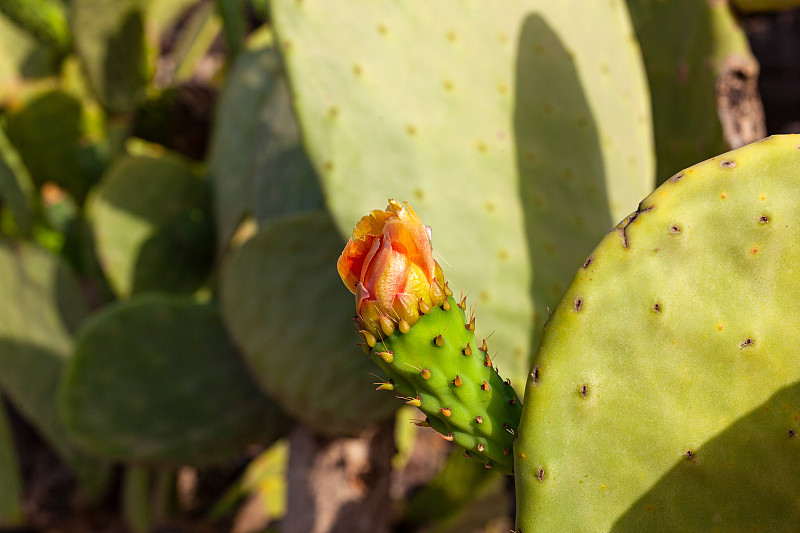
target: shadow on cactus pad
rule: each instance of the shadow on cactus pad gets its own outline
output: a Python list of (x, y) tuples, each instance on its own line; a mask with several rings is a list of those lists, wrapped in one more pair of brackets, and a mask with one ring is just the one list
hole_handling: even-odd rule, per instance
[(800, 498), (800, 487), (796, 482), (800, 474), (800, 421), (800, 383), (784, 388), (698, 449), (686, 451), (676, 464), (617, 521), (611, 531), (615, 533), (658, 531), (667, 523), (673, 531), (710, 531), (715, 522), (729, 523), (735, 522), (740, 531), (793, 532), (800, 521), (800, 509), (796, 503)]

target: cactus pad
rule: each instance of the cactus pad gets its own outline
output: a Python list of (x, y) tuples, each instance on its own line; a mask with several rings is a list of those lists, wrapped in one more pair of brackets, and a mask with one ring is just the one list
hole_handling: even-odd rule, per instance
[(376, 367), (354, 346), (353, 301), (343, 290), (334, 266), (344, 243), (326, 212), (314, 212), (278, 219), (266, 224), (234, 253), (223, 272), (221, 292), (223, 316), (233, 337), (241, 347), (257, 382), (289, 413), (325, 435), (357, 432), (371, 423), (391, 415), (398, 403), (393, 397), (377, 395), (374, 389)]
[(800, 188), (800, 135), (772, 137), (705, 161), (674, 175), (641, 203), (639, 209), (607, 235), (579, 271), (547, 325), (530, 375), (515, 456), (518, 504), (517, 531), (529, 533), (540, 531), (795, 531), (800, 520), (798, 477), (800, 473), (800, 337), (797, 330), (800, 262), (800, 210), (797, 199)]
[[(510, 3), (449, 1), (426, 4), (410, 1), (349, 1), (346, 6), (323, 0), (275, 0), (270, 5), (308, 153), (323, 184), (327, 202), (342, 233), (347, 235), (359, 217), (391, 197), (408, 201), (433, 229), (434, 246), (454, 271), (444, 270), (456, 289), (471, 290), (481, 310), (483, 337), (494, 331), (493, 342), (504, 357), (504, 373), (520, 383), (528, 366), (530, 349), (539, 329), (533, 322), (534, 309), (554, 304), (569, 280), (563, 277), (532, 295), (528, 288), (544, 271), (566, 274), (562, 263), (577, 266), (590, 248), (582, 248), (583, 233), (593, 233), (588, 242), (598, 242), (594, 217), (620, 219), (651, 187), (650, 120), (644, 76), (624, 3), (596, 2), (577, 11), (565, 3), (532, 0)], [(548, 250), (527, 250), (526, 231), (538, 229), (525, 218), (531, 202), (547, 200), (553, 212), (569, 211), (576, 197), (561, 192), (571, 187), (590, 192), (591, 213), (584, 221), (578, 237), (572, 234), (575, 224), (565, 226), (557, 241), (544, 243)], [(555, 49), (527, 29), (538, 17), (562, 40)], [(575, 146), (588, 138), (600, 153), (576, 157)], [(528, 70), (521, 57), (538, 57), (545, 71)], [(559, 259), (531, 268), (530, 254), (544, 259), (550, 253)], [(522, 197), (519, 184), (532, 182), (535, 193)], [(564, 56), (571, 58), (565, 68), (559, 62)]]
[(286, 426), (285, 418), (274, 404), (262, 395), (250, 378), (237, 352), (228, 339), (215, 308), (176, 297), (147, 295), (108, 307), (88, 321), (80, 333), (75, 351), (61, 384), (60, 395), (63, 419), (72, 436), (79, 442), (96, 453), (122, 460), (177, 464), (202, 464), (228, 460), (242, 452), (247, 444), (255, 442), (267, 444), (281, 436)]
[[(750, 51), (746, 36), (727, 2), (700, 2), (693, 0), (662, 1), (658, 0), (626, 0), (640, 45), (651, 89), (654, 129), (656, 145), (657, 175), (662, 181), (677, 169), (764, 136), (763, 132), (755, 137), (752, 132), (738, 130), (745, 121), (740, 119), (740, 124), (730, 124), (730, 117), (722, 124), (717, 100), (731, 89), (729, 77), (734, 76), (741, 85), (749, 78), (754, 85), (759, 66)], [(737, 86), (740, 107), (749, 94)], [(759, 110), (749, 110), (749, 121), (760, 115)]]
[(731, 3), (736, 9), (743, 13), (754, 13), (796, 9), (800, 6), (800, 2), (797, 0), (732, 0)]
[(291, 108), (289, 91), (276, 51), (269, 46), (243, 51), (237, 58), (228, 78), (218, 106), (217, 125), (212, 142), (209, 171), (215, 190), (214, 198), (219, 242), (225, 246), (244, 216), (250, 215), (258, 222), (299, 211), (319, 209), (323, 206), (322, 195), (312, 167), (301, 145), (299, 129)]
[(8, 138), (18, 151), (37, 186), (51, 181), (70, 193), (81, 203), (88, 189), (97, 181), (106, 163), (102, 138), (92, 122), (95, 118), (76, 96), (61, 90), (42, 90), (34, 87), (24, 92), (24, 102), (13, 107), (8, 114), (7, 123)]
[(133, 156), (120, 159), (107, 172), (87, 202), (88, 219), (92, 224), (96, 235), (99, 260), (117, 294), (126, 297), (134, 293), (152, 290), (176, 292), (191, 292), (198, 288), (205, 280), (210, 270), (214, 252), (213, 225), (210, 214), (210, 200), (207, 184), (193, 173), (182, 160), (165, 157)]

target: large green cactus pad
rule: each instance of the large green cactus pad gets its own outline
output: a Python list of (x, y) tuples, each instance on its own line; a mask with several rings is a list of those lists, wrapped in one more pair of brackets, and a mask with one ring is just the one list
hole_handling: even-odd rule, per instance
[(796, 481), (800, 473), (800, 347), (798, 299), (800, 295), (800, 203), (800, 135), (772, 137), (695, 165), (671, 177), (600, 243), (580, 270), (547, 324), (526, 391), (525, 406), (515, 453), (518, 500), (517, 531), (796, 531), (800, 518), (800, 486)]
[[(321, 0), (276, 0), (270, 4), (308, 153), (323, 183), (327, 202), (342, 233), (347, 235), (361, 216), (390, 198), (409, 201), (433, 232), (434, 247), (453, 268), (445, 272), (455, 289), (472, 292), (482, 315), (481, 336), (494, 332), (493, 342), (502, 355), (503, 373), (520, 382), (529, 364), (529, 353), (542, 323), (534, 325), (534, 312), (555, 303), (569, 280), (563, 275), (578, 265), (602, 231), (596, 220), (621, 219), (651, 188), (651, 170), (649, 105), (642, 67), (623, 2), (594, 2), (577, 10), (567, 3), (536, 0), (508, 3), (450, 0), (431, 4), (408, 1), (359, 1), (343, 4)], [(580, 191), (588, 211), (573, 213), (567, 224), (538, 225), (548, 214), (571, 212), (577, 195), (567, 191)], [(556, 240), (541, 230), (545, 228), (560, 227)]]
[(75, 439), (96, 453), (122, 460), (177, 464), (202, 464), (228, 460), (240, 453), (252, 442), (269, 443), (281, 436), (286, 426), (284, 417), (275, 405), (260, 392), (250, 378), (238, 353), (227, 338), (216, 308), (177, 297), (147, 295), (108, 307), (92, 318), (81, 331), (74, 354), (62, 380), (60, 394), (64, 422)]
[(152, 290), (175, 292), (190, 292), (198, 288), (208, 276), (214, 253), (213, 225), (210, 214), (210, 199), (207, 184), (201, 179), (181, 160), (169, 157), (129, 156), (120, 159), (109, 169), (87, 202), (87, 213), (96, 235), (98, 256), (112, 286), (119, 296), (127, 297), (134, 293)]
[(352, 320), (355, 306), (336, 273), (335, 265), (344, 244), (327, 212), (314, 212), (279, 219), (265, 225), (235, 253), (224, 269), (221, 288), (223, 316), (227, 326), (243, 351), (257, 382), (291, 414), (325, 435), (354, 432), (390, 415), (399, 403), (390, 395), (381, 395), (374, 391), (377, 369), (355, 345), (357, 338)]

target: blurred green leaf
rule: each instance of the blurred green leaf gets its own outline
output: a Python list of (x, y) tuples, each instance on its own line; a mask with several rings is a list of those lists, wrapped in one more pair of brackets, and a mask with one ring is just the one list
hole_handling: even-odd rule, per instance
[(245, 0), (215, 0), (217, 10), (222, 18), (225, 30), (225, 35), (230, 57), (235, 58), (241, 51), (244, 45), (247, 28), (247, 19), (245, 9), (246, 5)]
[(120, 159), (109, 169), (87, 202), (87, 214), (96, 236), (98, 256), (112, 286), (119, 296), (126, 297), (136, 293), (153, 290), (172, 292), (193, 292), (207, 279), (213, 261), (214, 251), (213, 223), (211, 215), (209, 192), (206, 182), (193, 173), (187, 164), (176, 157), (128, 156)]
[(28, 33), (0, 14), (0, 98), (4, 98), (7, 94), (10, 86), (20, 77), (33, 78), (55, 75), (57, 71), (59, 54), (52, 48), (39, 42)]
[(62, 54), (69, 50), (71, 42), (71, 36), (64, 7), (60, 1), (56, 0), (0, 0), (0, 11), (19, 26), (27, 31), (38, 40), (49, 45)]
[(237, 59), (230, 73), (220, 100), (209, 162), (209, 172), (214, 186), (219, 245), (225, 246), (244, 217), (248, 214), (260, 222), (294, 212), (316, 210), (324, 205), (322, 194), (314, 172), (302, 146), (299, 128), (293, 114), (288, 87), (275, 51), (268, 47), (243, 52)]
[(281, 440), (274, 444), (251, 461), (240, 478), (222, 497), (213, 507), (209, 513), (209, 518), (213, 520), (219, 520), (233, 513), (238, 505), (246, 498), (257, 498), (264, 514), (271, 519), (279, 519), (284, 515), (286, 507), (287, 472), (289, 449), (287, 440)]
[(132, 112), (143, 101), (146, 87), (151, 75), (144, 28), (146, 0), (72, 0), (70, 12), (76, 50), (83, 63), (91, 85), (99, 101), (111, 112)]
[(146, 4), (146, 20), (154, 25), (160, 33), (166, 30), (177, 22), (180, 17), (184, 14), (186, 10), (192, 8), (199, 0), (159, 0), (157, 1), (151, 1)]
[(215, 307), (186, 299), (151, 294), (108, 306), (92, 318), (81, 331), (74, 356), (65, 374), (60, 394), (63, 417), (71, 435), (96, 453), (121, 460), (164, 464), (204, 464), (229, 460), (243, 452), (246, 446), (254, 442), (268, 444), (280, 437), (286, 429), (286, 418), (274, 404), (260, 392), (252, 381), (238, 353), (228, 339)]
[(107, 473), (105, 465), (79, 451), (65, 435), (64, 429), (56, 414), (56, 387), (73, 345), (73, 334), (88, 312), (83, 296), (76, 280), (59, 258), (36, 245), (26, 242), (2, 240), (0, 244), (0, 288), (4, 301), (0, 311), (0, 386), (20, 412), (39, 430), (73, 469), (87, 492), (95, 495), (103, 488)]
[(11, 109), (7, 115), (7, 137), (19, 152), (35, 183), (40, 187), (47, 182), (52, 182), (70, 193), (81, 204), (89, 188), (99, 177), (106, 163), (102, 141), (89, 134), (89, 118), (84, 111), (82, 103), (77, 97), (59, 90), (34, 91), (24, 103)]

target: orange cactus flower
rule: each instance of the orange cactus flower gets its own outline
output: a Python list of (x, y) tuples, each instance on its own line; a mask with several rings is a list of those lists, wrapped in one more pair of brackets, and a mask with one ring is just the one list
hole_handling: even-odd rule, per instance
[(429, 231), (408, 204), (390, 200), (386, 211), (375, 210), (362, 218), (355, 227), (352, 237), (345, 247), (337, 263), (337, 269), (345, 285), (355, 294), (357, 313), (365, 328), (373, 334), (378, 336), (380, 331), (388, 335), (398, 326), (403, 329), (416, 323), (419, 318), (421, 304), (423, 309), (442, 304), (446, 298), (446, 288), (442, 271), (434, 259)]

